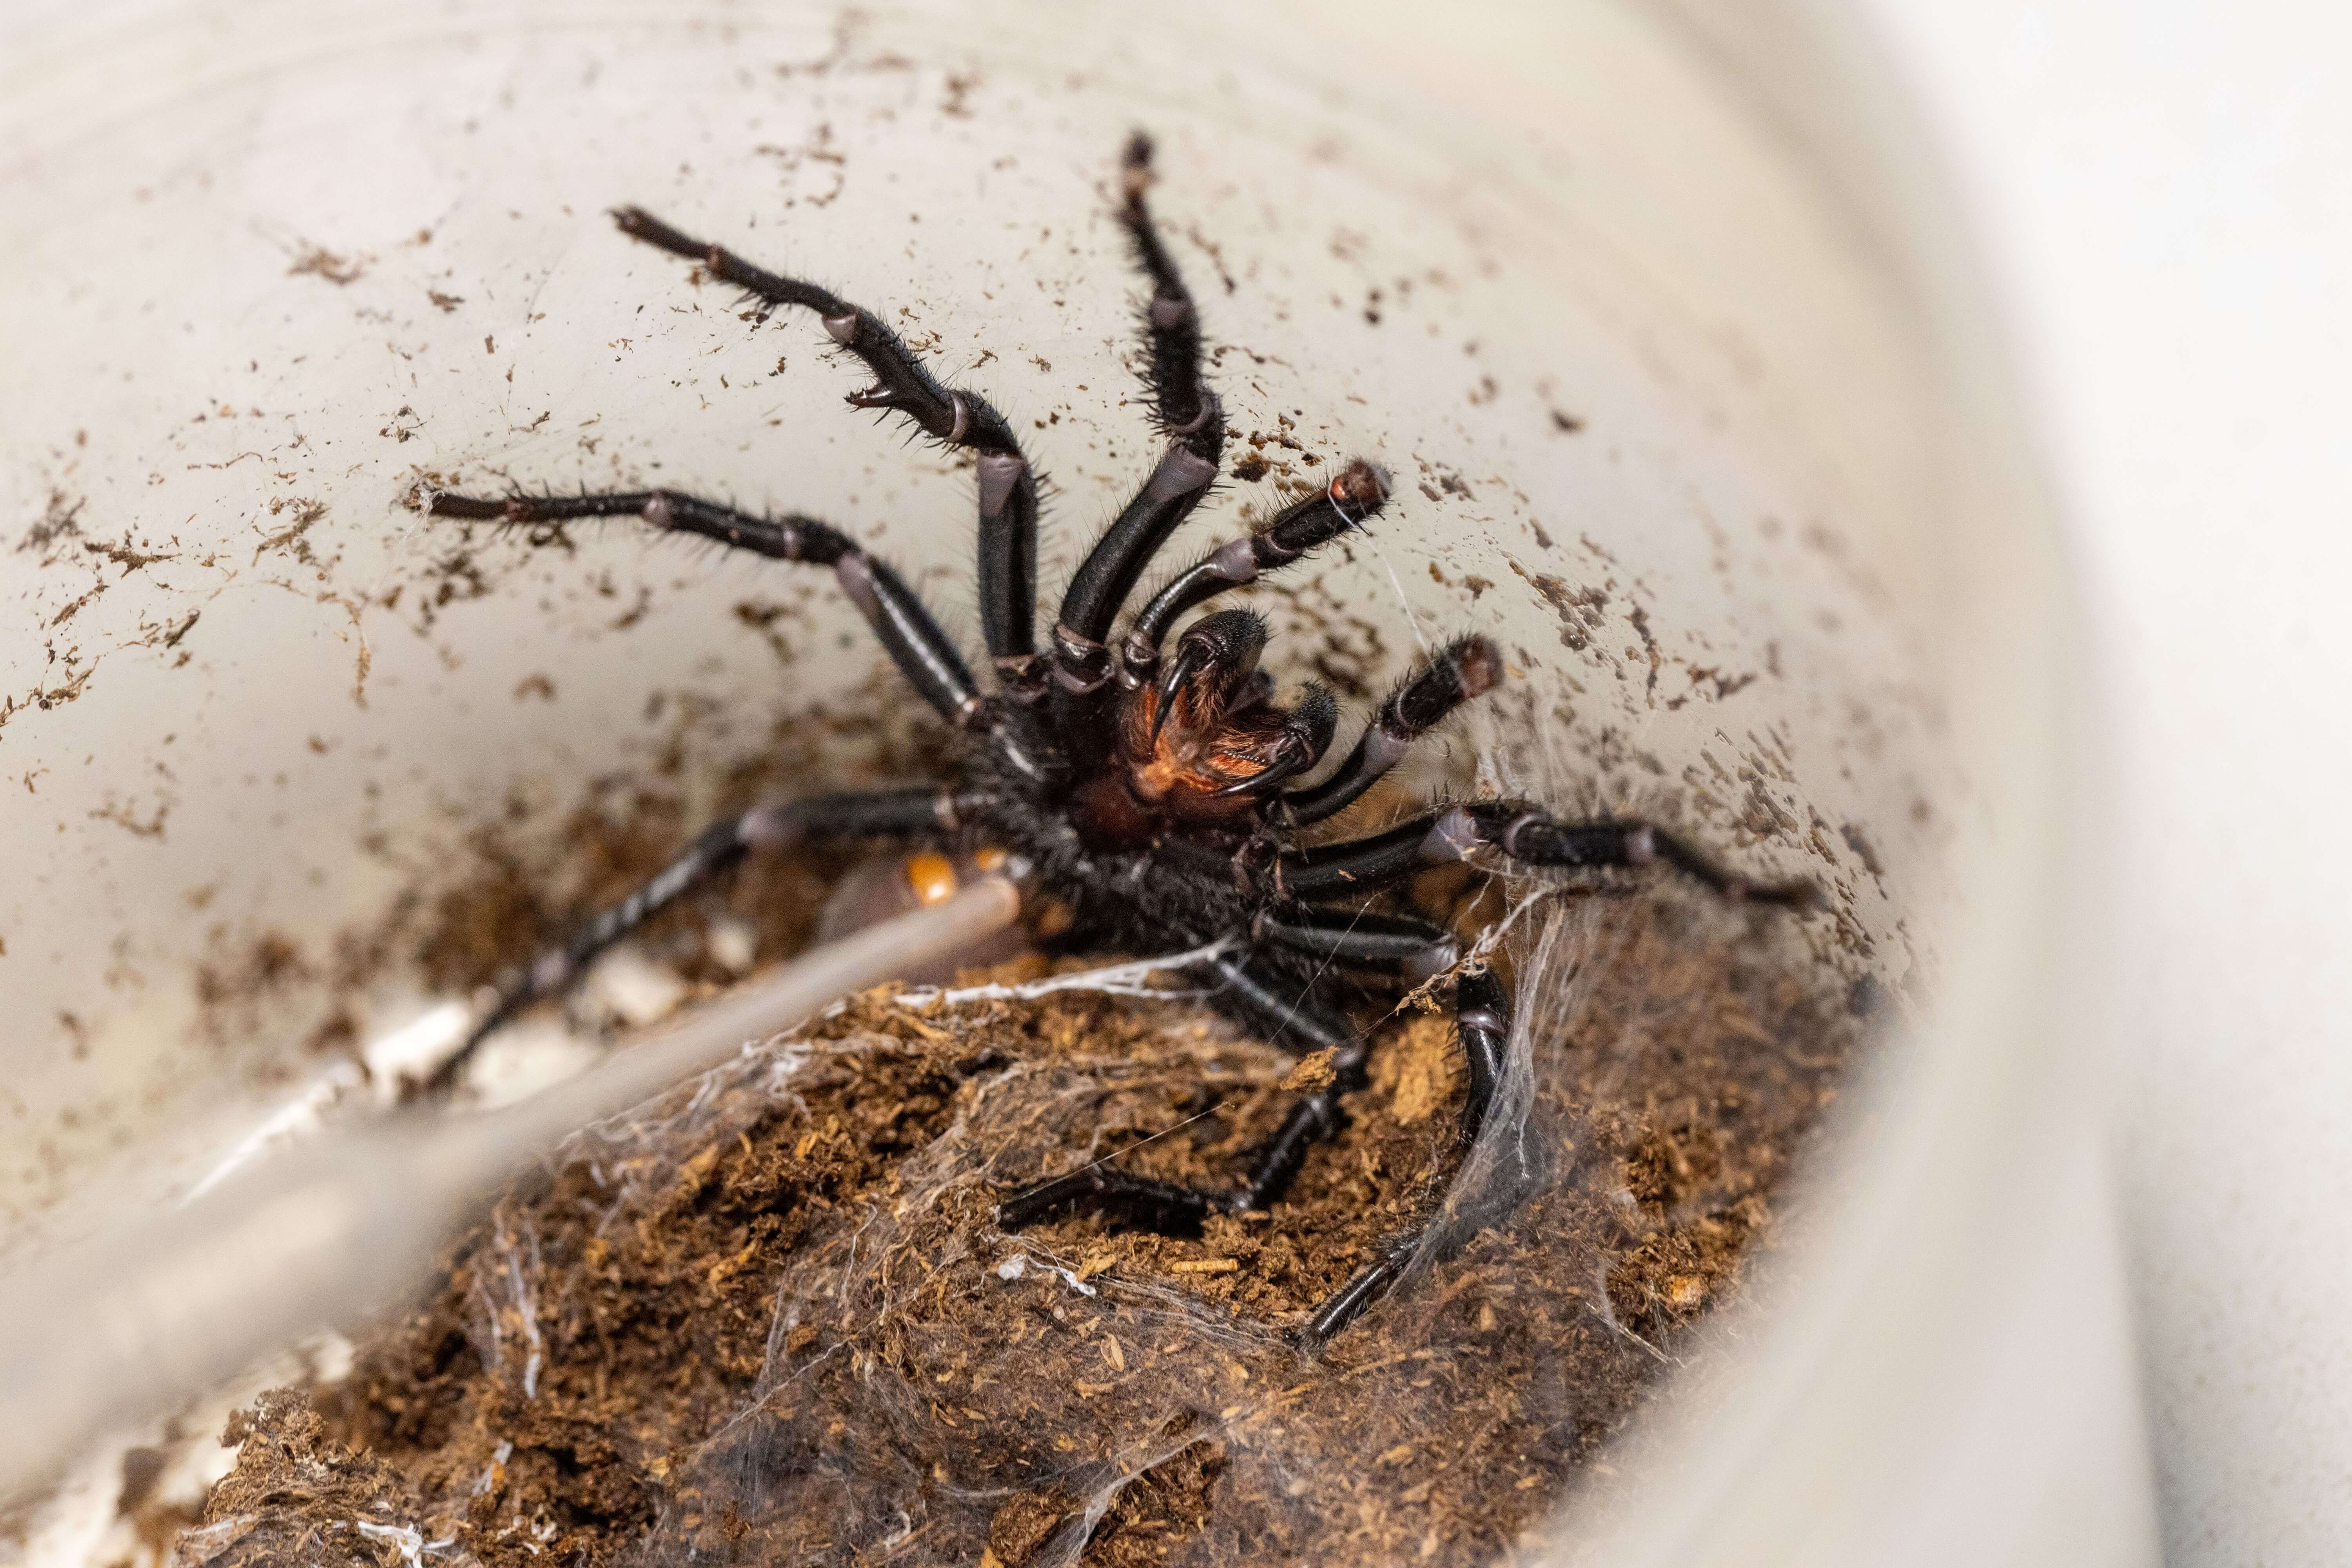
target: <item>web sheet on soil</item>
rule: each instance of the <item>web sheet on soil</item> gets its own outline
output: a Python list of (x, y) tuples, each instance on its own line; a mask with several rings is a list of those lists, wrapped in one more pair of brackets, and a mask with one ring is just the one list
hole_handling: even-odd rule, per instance
[[(180, 1562), (265, 1562), (281, 1547), (303, 1475), (343, 1475), (350, 1509), (314, 1494), (302, 1541), (340, 1540), (356, 1562), (659, 1563), (1483, 1562), (1513, 1552), (1673, 1356), (1677, 1334), (1735, 1283), (1741, 1255), (1769, 1222), (1769, 1194), (1837, 1071), (1852, 1021), (1782, 931), (1670, 890), (1520, 901), (1511, 926), (1521, 1000), (1499, 1101), (1448, 1194), (1459, 1061), (1443, 1011), (1393, 1013), (1345, 1135), (1318, 1154), (1271, 1216), (1212, 1219), (1197, 1239), (1113, 1232), (1087, 1216), (1006, 1235), (992, 1223), (1001, 1189), (1102, 1157), (1176, 1180), (1224, 1183), (1286, 1107), (1290, 1057), (1238, 1035), (1195, 1001), (1135, 995), (1150, 966), (1044, 979), (1037, 959), (953, 994), (873, 994), (572, 1142), (458, 1249), (444, 1290), (361, 1354), (357, 1373), (320, 1402), (349, 1449), (258, 1445), (224, 1487)], [(1412, 1219), (1443, 1206), (1412, 1274), (1318, 1361), (1299, 1357), (1282, 1333)]]

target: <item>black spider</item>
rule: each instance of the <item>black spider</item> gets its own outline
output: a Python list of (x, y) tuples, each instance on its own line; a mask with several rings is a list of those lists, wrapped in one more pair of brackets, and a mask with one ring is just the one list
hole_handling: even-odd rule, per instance
[[(881, 319), (817, 285), (770, 273), (631, 207), (614, 215), (625, 234), (678, 255), (772, 307), (805, 307), (877, 379), (849, 403), (905, 415), (934, 440), (977, 454), (979, 605), (998, 693), (986, 696), (959, 651), (898, 574), (832, 525), (808, 516), (757, 516), (675, 490), (490, 499), (430, 494), (431, 515), (524, 525), (620, 515), (782, 559), (829, 566), (905, 676), (965, 737), (955, 783), (763, 804), (710, 828), (651, 880), (506, 983), (457, 1060), (522, 1007), (568, 984), (598, 952), (756, 847), (823, 839), (882, 838), (1003, 849), (1023, 868), (1036, 909), (1054, 909), (1059, 945), (1150, 953), (1236, 940), (1237, 949), (1201, 961), (1221, 1010), (1290, 1047), (1332, 1051), (1328, 1085), (1301, 1097), (1232, 1190), (1194, 1191), (1098, 1163), (1004, 1195), (997, 1220), (1011, 1228), (1080, 1204), (1165, 1231), (1195, 1230), (1210, 1213), (1262, 1209), (1281, 1198), (1313, 1143), (1339, 1131), (1344, 1097), (1366, 1084), (1370, 1041), (1331, 1001), (1333, 967), (1396, 983), (1424, 984), (1458, 965), (1456, 938), (1429, 919), (1358, 907), (1432, 866), (1492, 851), (1524, 867), (1628, 868), (1660, 860), (1726, 897), (1794, 906), (1811, 901), (1810, 887), (1744, 880), (1658, 826), (1626, 818), (1563, 823), (1527, 802), (1485, 799), (1440, 805), (1368, 837), (1306, 844), (1307, 830), (1350, 805), (1454, 708), (1497, 684), (1502, 658), (1486, 637), (1461, 637), (1415, 669), (1389, 696), (1335, 770), (1302, 785), (1332, 745), (1338, 704), (1320, 686), (1284, 709), (1259, 663), (1268, 627), (1250, 610), (1222, 609), (1194, 621), (1163, 658), (1163, 644), (1181, 616), (1365, 523), (1389, 498), (1387, 476), (1359, 459), (1252, 535), (1224, 542), (1153, 595), (1115, 643), (1113, 629), (1148, 563), (1217, 479), (1227, 430), (1217, 395), (1203, 384), (1198, 313), (1146, 210), (1152, 147), (1138, 133), (1124, 151), (1121, 220), (1153, 291), (1145, 316), (1151, 416), (1169, 442), (1163, 458), (1071, 578), (1042, 653), (1034, 630), (1038, 488), (1009, 421), (978, 394), (942, 386)], [(1469, 1070), (1456, 1142), (1466, 1150), (1492, 1100), (1508, 1037), (1510, 998), (1498, 977), (1480, 968), (1454, 981), (1456, 1029)], [(1375, 1300), (1410, 1258), (1418, 1231), (1398, 1237), (1309, 1318), (1299, 1338), (1318, 1345)]]

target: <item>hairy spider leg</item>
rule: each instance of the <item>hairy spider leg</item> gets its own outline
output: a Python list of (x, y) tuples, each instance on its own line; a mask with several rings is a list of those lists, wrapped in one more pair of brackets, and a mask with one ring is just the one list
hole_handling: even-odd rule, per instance
[[(1318, 764), (1337, 724), (1328, 691), (1272, 721), (1270, 679), (1252, 667), (1262, 637), (1213, 615), (1180, 645), (1174, 669), (1160, 671), (1160, 646), (1178, 618), (1220, 593), (1286, 565), (1369, 518), (1388, 498), (1387, 475), (1354, 461), (1319, 494), (1284, 509), (1255, 538), (1232, 542), (1187, 570), (1144, 606), (1115, 661), (1107, 640), (1144, 569), (1217, 478), (1226, 431), (1217, 396), (1203, 384), (1198, 315), (1146, 207), (1152, 148), (1139, 133), (1123, 156), (1121, 221), (1153, 292), (1144, 316), (1151, 412), (1171, 447), (1069, 583), (1045, 657), (1034, 645), (1037, 481), (1003, 417), (980, 396), (942, 386), (881, 320), (815, 285), (771, 274), (630, 207), (614, 215), (624, 232), (700, 265), (770, 304), (804, 307), (877, 377), (851, 404), (904, 414), (932, 438), (978, 453), (981, 604), (990, 653), (1013, 701), (983, 703), (955, 647), (898, 575), (830, 525), (805, 517), (760, 518), (668, 490), (572, 498), (430, 498), (432, 513), (516, 523), (635, 513), (649, 522), (780, 557), (832, 565), (905, 675), (948, 717), (990, 734), (1012, 784), (1046, 806), (1066, 795), (1074, 767), (1099, 768), (1119, 742), (1121, 708), (1136, 709), (1131, 731), (1154, 742), (1180, 690), (1191, 700), (1190, 723), (1241, 721), (1215, 736), (1213, 795), (1259, 795)], [(1250, 1157), (1239, 1188), (1208, 1193), (1130, 1173), (1105, 1162), (1015, 1191), (999, 1207), (1000, 1223), (1014, 1226), (1074, 1203), (1097, 1203), (1162, 1229), (1195, 1227), (1210, 1214), (1265, 1208), (1289, 1188), (1313, 1144), (1343, 1126), (1341, 1097), (1365, 1084), (1370, 1041), (1314, 999), (1315, 983), (1274, 962), (1277, 951), (1425, 983), (1459, 962), (1459, 942), (1441, 927), (1410, 917), (1315, 906), (1403, 882), (1422, 868), (1493, 850), (1527, 867), (1640, 867), (1660, 859), (1727, 899), (1802, 907), (1818, 900), (1809, 882), (1758, 883), (1726, 869), (1685, 840), (1638, 819), (1563, 823), (1525, 803), (1484, 801), (1441, 807), (1374, 837), (1284, 853), (1285, 829), (1324, 819), (1356, 800), (1416, 739), (1499, 678), (1500, 655), (1486, 638), (1463, 637), (1405, 679), (1329, 778), (1284, 796), (1282, 819), (1236, 849), (1171, 832), (1150, 846), (1169, 872), (1224, 879), (1270, 900), (1250, 929), (1255, 953), (1203, 961), (1219, 984), (1217, 1005), (1297, 1048), (1330, 1051), (1330, 1081), (1301, 1099)], [(503, 990), (467, 1051), (522, 1005), (569, 981), (602, 948), (759, 843), (875, 834), (910, 838), (957, 831), (967, 811), (1004, 809), (1011, 802), (924, 788), (762, 808), (711, 828), (678, 860)], [(1469, 1075), (1458, 1142), (1473, 1142), (1495, 1097), (1508, 1033), (1509, 999), (1498, 980), (1481, 972), (1456, 982), (1455, 1014)], [(1378, 1256), (1312, 1314), (1298, 1338), (1311, 1351), (1350, 1321), (1403, 1275), (1429, 1230), (1427, 1223), (1382, 1244)], [(1057, 754), (1033, 703), (1049, 693)]]
[(1163, 641), (1178, 617), (1229, 589), (1253, 583), (1263, 574), (1287, 566), (1379, 512), (1389, 496), (1388, 479), (1373, 465), (1359, 458), (1349, 463), (1320, 493), (1302, 498), (1283, 508), (1261, 532), (1227, 542), (1163, 586), (1136, 616), (1121, 647), (1119, 682), (1132, 690), (1150, 682), (1158, 668)]
[(639, 208), (626, 207), (613, 215), (622, 230), (633, 237), (701, 264), (712, 277), (743, 289), (771, 306), (790, 305), (814, 310), (833, 341), (864, 362), (877, 384), (848, 396), (853, 406), (900, 412), (928, 435), (950, 446), (971, 447), (978, 455), (979, 528), (977, 574), (983, 638), (1003, 685), (1017, 701), (1033, 702), (1043, 695), (1045, 672), (1034, 644), (1039, 499), (1035, 472), (1020, 449), (1010, 422), (982, 396), (942, 385), (897, 334), (872, 312), (812, 283), (771, 273), (722, 248), (685, 235)]
[(1668, 830), (1640, 819), (1614, 818), (1563, 824), (1530, 803), (1484, 799), (1419, 816), (1380, 834), (1282, 854), (1273, 863), (1272, 875), (1283, 896), (1312, 904), (1399, 884), (1432, 866), (1460, 860), (1489, 846), (1517, 864), (1533, 868), (1640, 868), (1662, 862), (1728, 900), (1803, 910), (1818, 905), (1819, 890), (1809, 880), (1756, 881), (1723, 867)]
[(852, 538), (821, 521), (794, 514), (772, 520), (670, 490), (482, 499), (439, 493), (428, 497), (429, 515), (513, 524), (633, 515), (664, 531), (696, 534), (777, 559), (828, 565), (904, 675), (936, 710), (959, 727), (978, 727), (987, 713), (973, 678), (954, 645), (920, 600), (890, 566), (868, 555)]
[[(1234, 1191), (1211, 1192), (1139, 1174), (1103, 1162), (1019, 1189), (999, 1204), (998, 1224), (1015, 1229), (1066, 1209), (1085, 1204), (1161, 1234), (1196, 1234), (1210, 1214), (1259, 1211), (1278, 1201), (1295, 1179), (1313, 1144), (1335, 1137), (1345, 1123), (1342, 1097), (1365, 1087), (1370, 1042), (1327, 1019), (1308, 1037), (1334, 1049), (1331, 1081), (1294, 1104), (1275, 1133), (1254, 1152), (1243, 1187)], [(1465, 1091), (1453, 1142), (1457, 1154), (1467, 1154), (1483, 1127), (1501, 1079), (1510, 1030), (1509, 992), (1491, 972), (1480, 970), (1461, 976), (1455, 990), (1455, 1034), (1466, 1065)], [(1377, 1257), (1316, 1308), (1295, 1335), (1300, 1348), (1314, 1352), (1373, 1303), (1402, 1276), (1434, 1221), (1434, 1215), (1382, 1242)], [(1391, 963), (1408, 973), (1442, 973), (1458, 951), (1450, 934), (1429, 923), (1398, 921), (1382, 934), (1396, 939), (1391, 955), (1364, 962)], [(1279, 982), (1271, 984), (1244, 960), (1223, 956), (1209, 962), (1247, 1002), (1237, 1011), (1258, 1012), (1292, 1026), (1311, 1001), (1286, 1002)], [(1329, 936), (1343, 915), (1326, 910), (1319, 935)]]
[(1219, 400), (1202, 377), (1202, 340), (1196, 306), (1156, 230), (1144, 197), (1152, 179), (1150, 140), (1139, 132), (1129, 142), (1121, 163), (1123, 202), (1118, 215), (1153, 290), (1143, 321), (1150, 357), (1149, 386), (1152, 413), (1171, 445), (1143, 485), (1090, 551), (1066, 587), (1052, 637), (1053, 705), (1060, 732), (1081, 769), (1108, 754), (1113, 741), (1107, 717), (1118, 693), (1108, 688), (1114, 667), (1107, 638), (1148, 563), (1200, 501), (1218, 472), (1227, 430)]
[(905, 839), (953, 834), (978, 802), (934, 786), (886, 791), (841, 793), (759, 805), (713, 825), (645, 883), (592, 918), (562, 945), (547, 949), (499, 984), (495, 1000), (456, 1052), (435, 1071), (425, 1087), (435, 1091), (447, 1088), (482, 1042), (525, 1007), (570, 985), (596, 956), (682, 896), (737, 864), (754, 848), (869, 837)]
[(1272, 1043), (1303, 1053), (1349, 1046), (1359, 1039), (1358, 1032), (1345, 1019), (1316, 1000), (1310, 988), (1280, 974), (1250, 957), (1222, 952), (1202, 961), (1199, 967), (1207, 970), (1215, 985), (1214, 995), (1219, 1004), (1243, 1021), (1254, 1026)]
[(1303, 826), (1326, 819), (1352, 804), (1411, 750), (1412, 745), (1461, 705), (1492, 689), (1502, 678), (1502, 658), (1495, 643), (1481, 636), (1466, 636), (1455, 639), (1407, 678), (1391, 693), (1341, 764), (1324, 782), (1284, 795), (1279, 802), (1294, 826)]
[(1213, 466), (1221, 459), (1223, 434), (1214, 396), (1202, 378), (1202, 337), (1196, 306), (1156, 231), (1145, 197), (1153, 180), (1151, 139), (1139, 130), (1132, 134), (1122, 153), (1120, 223), (1130, 239), (1137, 263), (1152, 283), (1153, 295), (1145, 313), (1145, 326), (1151, 357), (1150, 391), (1152, 414), (1165, 434)]
[(1296, 1176), (1312, 1143), (1334, 1136), (1344, 1123), (1339, 1096), (1363, 1087), (1370, 1042), (1297, 985), (1237, 955), (1219, 954), (1198, 964), (1216, 981), (1220, 1005), (1250, 1022), (1276, 1042), (1301, 1050), (1333, 1049), (1333, 1081), (1294, 1105), (1276, 1131), (1251, 1153), (1241, 1187), (1219, 1191), (1193, 1188), (1139, 1174), (1103, 1162), (1017, 1189), (1001, 1201), (996, 1214), (999, 1226), (1015, 1230), (1055, 1213), (1084, 1204), (1161, 1234), (1196, 1233), (1209, 1214), (1259, 1211), (1278, 1200)]
[(1331, 1050), (1331, 1081), (1295, 1103), (1275, 1132), (1252, 1155), (1236, 1209), (1261, 1210), (1280, 1199), (1299, 1172), (1312, 1145), (1336, 1136), (1346, 1123), (1339, 1097), (1360, 1089), (1367, 1083), (1371, 1038), (1328, 1012), (1313, 1000), (1311, 986), (1279, 978), (1251, 959), (1221, 954), (1205, 964), (1223, 981), (1217, 994), (1228, 1011), (1253, 1018), (1273, 1041), (1308, 1050)]
[[(1510, 1033), (1511, 1004), (1508, 990), (1490, 970), (1465, 973), (1455, 984), (1455, 1035), (1467, 1068), (1465, 1099), (1454, 1135), (1457, 1152), (1465, 1157), (1483, 1128), (1502, 1076)], [(1437, 1217), (1433, 1215), (1385, 1241), (1376, 1258), (1320, 1304), (1296, 1333), (1296, 1343), (1311, 1354), (1350, 1323), (1402, 1277)]]
[(1171, 448), (1087, 556), (1066, 589), (1052, 637), (1054, 710), (1066, 745), (1086, 763), (1108, 752), (1108, 734), (1105, 716), (1120, 689), (1112, 684), (1112, 660), (1105, 638), (1150, 560), (1197, 504), (1218, 474), (1217, 467), (1180, 445)]
[(1402, 975), (1409, 984), (1421, 984), (1450, 970), (1460, 957), (1460, 942), (1444, 928), (1419, 917), (1391, 915), (1372, 910), (1302, 905), (1276, 905), (1261, 911), (1252, 923), (1251, 935), (1255, 944), (1277, 946), (1341, 965), (1387, 970)]

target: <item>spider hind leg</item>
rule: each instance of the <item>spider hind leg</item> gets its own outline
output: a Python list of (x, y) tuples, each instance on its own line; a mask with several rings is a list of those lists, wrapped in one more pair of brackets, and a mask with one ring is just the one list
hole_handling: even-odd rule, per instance
[[(1069, 1209), (1093, 1206), (1124, 1223), (1166, 1235), (1196, 1236), (1210, 1215), (1263, 1211), (1286, 1194), (1314, 1144), (1336, 1137), (1347, 1124), (1342, 1098), (1366, 1086), (1371, 1041), (1336, 1020), (1301, 988), (1245, 958), (1221, 956), (1203, 963), (1225, 983), (1218, 994), (1224, 1008), (1287, 1041), (1332, 1051), (1328, 1080), (1294, 1103), (1276, 1130), (1252, 1152), (1240, 1187), (1213, 1192), (1146, 1176), (1102, 1161), (1006, 1194), (996, 1213), (999, 1226), (1015, 1230)], [(1399, 918), (1352, 939), (1340, 911), (1311, 911), (1276, 925), (1262, 921), (1267, 941), (1335, 960), (1425, 974), (1441, 972), (1456, 952), (1452, 938), (1433, 924)], [(1484, 1125), (1501, 1078), (1509, 1031), (1509, 993), (1491, 972), (1475, 970), (1456, 983), (1456, 1034), (1468, 1068), (1463, 1106), (1452, 1140), (1456, 1154), (1466, 1153)], [(1376, 1257), (1316, 1308), (1295, 1332), (1295, 1342), (1311, 1353), (1351, 1322), (1402, 1278), (1434, 1222), (1433, 1216), (1380, 1244)]]
[(1432, 866), (1459, 861), (1489, 848), (1521, 866), (1542, 868), (1641, 868), (1662, 863), (1727, 901), (1807, 910), (1820, 906), (1820, 889), (1806, 879), (1759, 881), (1724, 867), (1682, 837), (1640, 818), (1609, 818), (1565, 823), (1525, 801), (1478, 800), (1421, 815), (1379, 834), (1284, 853), (1270, 872), (1286, 897), (1310, 902), (1341, 898), (1398, 885)]
[(818, 795), (787, 803), (761, 805), (715, 824), (646, 882), (586, 921), (563, 944), (545, 950), (497, 984), (493, 998), (457, 1050), (436, 1068), (423, 1087), (430, 1092), (448, 1089), (485, 1041), (530, 1005), (562, 991), (579, 978), (596, 957), (694, 889), (705, 886), (758, 848), (781, 847), (813, 840), (923, 837), (953, 832), (968, 805), (946, 790), (921, 788)]
[[(1467, 1066), (1466, 1090), (1454, 1137), (1458, 1157), (1466, 1157), (1484, 1127), (1503, 1074), (1510, 1030), (1511, 1004), (1508, 990), (1490, 970), (1467, 973), (1456, 983), (1455, 1032)], [(1295, 1333), (1295, 1343), (1311, 1354), (1359, 1317), (1402, 1278), (1442, 1216), (1436, 1212), (1381, 1244), (1373, 1258), (1322, 1302)], [(1460, 1172), (1444, 1178), (1449, 1193)]]
[(1334, 1050), (1334, 1082), (1295, 1105), (1276, 1131), (1250, 1154), (1240, 1186), (1216, 1191), (1188, 1187), (1130, 1173), (1104, 1162), (1015, 1189), (999, 1202), (997, 1222), (1013, 1230), (1069, 1208), (1096, 1207), (1119, 1222), (1164, 1234), (1195, 1235), (1209, 1214), (1257, 1211), (1278, 1200), (1294, 1179), (1313, 1142), (1335, 1135), (1344, 1122), (1338, 1097), (1362, 1086), (1370, 1043), (1300, 986), (1246, 957), (1222, 953), (1200, 963), (1218, 987), (1214, 994), (1219, 1008), (1280, 1043), (1304, 1051)]

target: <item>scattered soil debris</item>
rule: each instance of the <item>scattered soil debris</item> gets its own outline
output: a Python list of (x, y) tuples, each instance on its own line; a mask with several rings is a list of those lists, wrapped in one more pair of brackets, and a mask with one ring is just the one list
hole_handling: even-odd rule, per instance
[[(16, 547), (17, 552), (38, 551), (47, 552), (51, 543), (60, 538), (77, 535), (79, 531), (78, 519), (86, 503), (85, 498), (68, 499), (62, 490), (51, 489), (42, 518), (27, 529)], [(42, 564), (49, 564), (46, 554)]]
[(269, 509), (274, 516), (289, 504), (293, 513), (289, 525), (265, 537), (256, 548), (252, 563), (257, 564), (264, 554), (272, 551), (286, 551), (306, 564), (315, 564), (315, 558), (303, 536), (328, 512), (324, 503), (306, 498), (293, 498), (290, 502), (281, 499), (271, 502)]
[(343, 257), (314, 243), (303, 247), (288, 268), (288, 276), (314, 275), (338, 286), (348, 286), (364, 275), (370, 258), (358, 256)]

